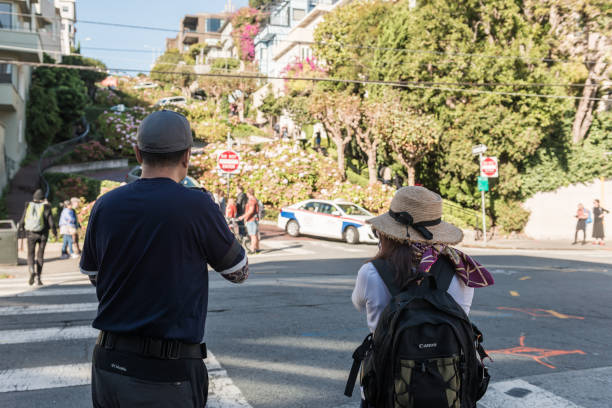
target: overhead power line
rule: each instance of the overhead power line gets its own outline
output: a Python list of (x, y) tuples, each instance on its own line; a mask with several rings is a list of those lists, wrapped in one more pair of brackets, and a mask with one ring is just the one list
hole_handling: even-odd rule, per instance
[[(392, 86), (413, 89), (429, 89), (447, 92), (453, 92), (479, 94), (492, 94), (506, 96), (529, 97), (534, 97), (550, 99), (566, 99), (577, 100), (586, 99), (590, 101), (602, 101), (608, 99), (600, 98), (584, 98), (577, 96), (515, 92), (505, 91), (496, 91), (473, 89), (457, 88), (441, 85), (430, 85), (417, 82), (397, 81), (385, 81), (358, 79), (324, 78), (310, 77), (292, 77), (270, 76), (244, 72), (226, 73), (202, 73), (188, 72), (158, 71), (150, 70), (149, 73), (177, 75), (190, 75), (202, 77), (237, 78), (241, 79), (262, 80), (289, 80), (313, 82), (331, 82), (353, 84), (366, 84), (388, 86)], [(6, 63), (27, 65), (41, 67), (40, 66), (70, 69), (83, 69), (106, 72), (95, 67), (44, 63), (24, 62), (18, 62), (7, 60), (0, 60), (0, 63)], [(143, 72), (143, 70), (127, 68), (109, 68), (108, 71), (119, 72)]]

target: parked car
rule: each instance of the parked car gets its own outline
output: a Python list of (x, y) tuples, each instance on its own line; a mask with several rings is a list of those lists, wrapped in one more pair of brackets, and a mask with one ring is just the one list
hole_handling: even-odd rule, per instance
[[(139, 165), (132, 168), (127, 174), (125, 179), (126, 183), (130, 183), (137, 180), (141, 177), (142, 173), (142, 169), (140, 165)], [(188, 188), (202, 188), (201, 184), (197, 180), (190, 176), (186, 176), (181, 182), (182, 185)]]
[(160, 99), (155, 105), (157, 107), (164, 106), (169, 104), (182, 106), (186, 104), (187, 102), (186, 98), (181, 96), (176, 96), (172, 97), (168, 97)]
[(142, 89), (155, 88), (159, 85), (153, 82), (142, 82), (133, 86), (133, 89)]
[(374, 235), (370, 225), (365, 223), (366, 220), (373, 217), (371, 213), (356, 204), (342, 200), (336, 200), (332, 201), (311, 199), (281, 209), (277, 222), (278, 226), (292, 236), (307, 235), (345, 240), (349, 244), (366, 243), (377, 243), (378, 239)]
[(126, 106), (123, 104), (119, 104), (117, 105), (113, 106), (109, 109), (112, 111), (121, 113), (126, 111)]

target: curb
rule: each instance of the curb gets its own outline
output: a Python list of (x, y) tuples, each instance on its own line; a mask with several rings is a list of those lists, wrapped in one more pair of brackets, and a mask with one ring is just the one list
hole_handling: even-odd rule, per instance
[[(468, 244), (460, 244), (457, 245), (466, 248), (492, 249), (511, 250), (539, 250), (543, 251), (547, 250), (562, 251), (575, 251), (588, 250), (589, 247), (570, 247), (572, 248), (564, 247), (530, 247), (512, 246), (490, 245)], [(591, 248), (592, 252), (603, 251), (612, 251), (612, 248), (598, 248)]]

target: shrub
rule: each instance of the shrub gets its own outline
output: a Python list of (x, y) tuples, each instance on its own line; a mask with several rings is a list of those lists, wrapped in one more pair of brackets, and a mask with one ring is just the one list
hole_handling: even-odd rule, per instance
[(70, 159), (75, 162), (98, 161), (113, 157), (114, 156), (113, 152), (110, 148), (103, 146), (100, 142), (96, 141), (91, 141), (76, 146), (74, 150), (70, 155)]
[(503, 200), (498, 200), (495, 204), (495, 212), (497, 223), (501, 228), (503, 232), (509, 233), (522, 231), (529, 220), (530, 212), (522, 208), (519, 202)]

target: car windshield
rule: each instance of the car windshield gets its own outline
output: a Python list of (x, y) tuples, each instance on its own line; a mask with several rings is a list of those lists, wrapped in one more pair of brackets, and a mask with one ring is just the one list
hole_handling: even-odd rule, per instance
[(190, 188), (196, 187), (199, 188), (200, 186), (198, 182), (194, 179), (188, 176), (179, 183), (183, 185), (184, 186)]
[(338, 204), (339, 207), (348, 215), (356, 215), (371, 216), (371, 214), (364, 210), (353, 204)]

